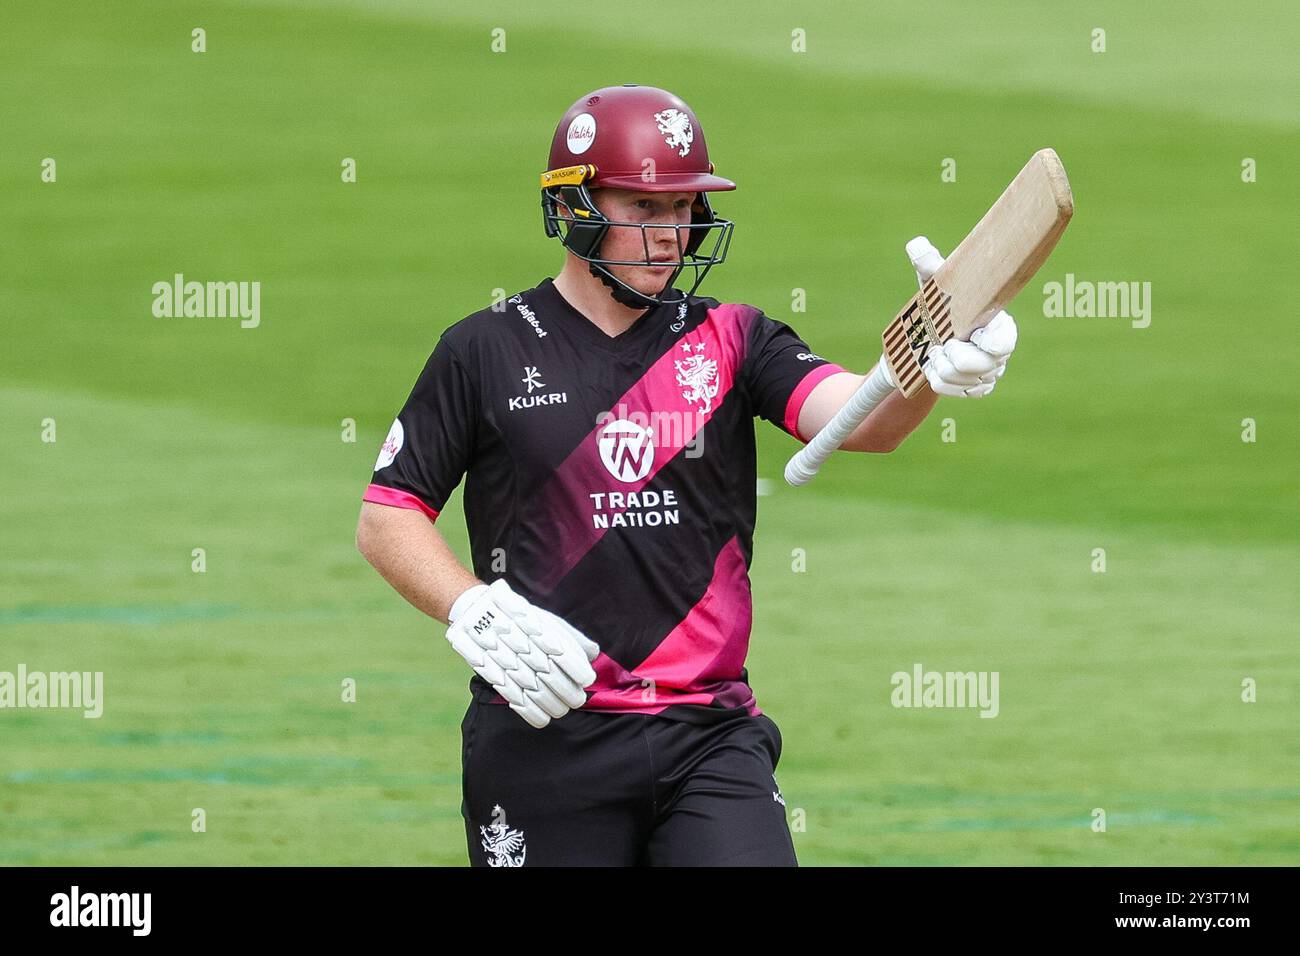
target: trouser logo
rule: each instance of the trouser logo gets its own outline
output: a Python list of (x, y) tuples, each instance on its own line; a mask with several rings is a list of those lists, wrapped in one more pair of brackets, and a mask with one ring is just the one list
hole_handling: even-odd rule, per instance
[(505, 821), (505, 813), (499, 804), (493, 807), (493, 824), (486, 826), (480, 825), (481, 841), (482, 848), (487, 855), (487, 864), (492, 867), (520, 867), (524, 865), (526, 849), (522, 830), (510, 828)]

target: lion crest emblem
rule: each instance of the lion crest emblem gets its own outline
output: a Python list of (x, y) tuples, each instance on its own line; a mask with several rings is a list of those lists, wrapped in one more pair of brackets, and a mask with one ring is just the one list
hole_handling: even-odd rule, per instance
[(494, 807), (493, 815), (495, 822), (487, 826), (480, 825), (481, 845), (487, 856), (487, 862), (490, 867), (523, 867), (526, 853), (523, 831), (509, 827), (504, 821), (504, 814), (499, 805)]
[(693, 143), (693, 128), (689, 116), (681, 111), (674, 108), (669, 108), (653, 115), (660, 133), (664, 135), (666, 144), (671, 148), (679, 150), (678, 155), (682, 157), (687, 156)]
[(682, 388), (682, 396), (689, 404), (702, 403), (702, 412), (706, 414), (711, 412), (713, 400), (716, 396), (719, 388), (717, 380), (718, 368), (717, 360), (706, 357), (702, 353), (706, 344), (700, 341), (692, 350), (689, 343), (682, 343), (683, 351), (688, 353), (684, 359), (675, 360), (676, 384)]

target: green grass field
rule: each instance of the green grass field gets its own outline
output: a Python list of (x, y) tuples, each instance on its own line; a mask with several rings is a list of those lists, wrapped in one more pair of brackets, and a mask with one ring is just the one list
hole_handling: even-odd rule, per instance
[[(1297, 351), (1287, 344), (1297, 240), (1297, 10), (1282, 1), (1210, 8), (1108, 2), (1058, 10), (1032, 3), (827, 4), (795, 13), (777, 0), (700, 4), (581, 8), (572, 23), (550, 6), (422, 1), (53, 3), (8, 0), (0, 12), (0, 314), (5, 322), (0, 383), (0, 669), (104, 671), (105, 715), (0, 709), (0, 864), (465, 864), (459, 805), (459, 729), (470, 673), (432, 623), (401, 601), (353, 548), (355, 519), (378, 445), (443, 327), (560, 269), (561, 249), (542, 236), (536, 183), (557, 118), (581, 92), (629, 81), (672, 88), (698, 111), (718, 171), (741, 185), (715, 205), (738, 225), (730, 256), (700, 291), (788, 320), (820, 354), (861, 372), (878, 356), (880, 329), (915, 286), (902, 245), (923, 232), (947, 253), (1036, 147), (1054, 145), (1070, 170), (1078, 213), (1052, 260), (1014, 304), (1022, 341), (996, 394), (981, 403), (947, 400), (893, 456), (837, 456), (813, 484), (795, 492), (779, 480), (794, 441), (759, 421), (762, 497), (753, 568), (756, 614), (749, 666), (759, 703), (782, 727), (781, 791), (806, 823), (794, 836), (802, 864), (1300, 864), (1300, 654), (1297, 650)], [(889, 675), (919, 662), (929, 669), (999, 671), (1001, 714), (892, 708)], [(151, 285), (174, 275), (262, 282), (261, 323), (153, 317)], [(1152, 283), (1152, 319), (1044, 318), (1042, 284), (1065, 277)], [(458, 497), (438, 527), (467, 556)], [(342, 158), (357, 159), (358, 182), (340, 182)], [(356, 704), (338, 700), (346, 677), (359, 681)], [(207, 30), (207, 53), (190, 52), (192, 28)], [(807, 313), (790, 314), (794, 288), (807, 290)], [(793, 29), (807, 30), (807, 53), (790, 51)], [(192, 809), (207, 811), (207, 832), (191, 833)], [(1107, 52), (1091, 52), (1093, 28), (1106, 29)], [(957, 181), (940, 182), (943, 159), (957, 160)], [(191, 572), (193, 548), (206, 549), (207, 572)], [(1243, 679), (1258, 682), (1258, 702), (1241, 701)], [(1107, 811), (1107, 832), (1090, 829), (1093, 808)], [(941, 441), (942, 419), (955, 419), (957, 442)], [(1243, 159), (1257, 161), (1257, 182), (1242, 182)], [(496, 27), (506, 29), (506, 53), (489, 48)]]

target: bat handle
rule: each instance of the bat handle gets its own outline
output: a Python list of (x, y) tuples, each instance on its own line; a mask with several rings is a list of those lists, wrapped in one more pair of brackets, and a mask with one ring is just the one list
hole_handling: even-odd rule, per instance
[(791, 457), (784, 471), (785, 480), (792, 486), (800, 486), (811, 480), (830, 456), (896, 387), (890, 376), (886, 360), (883, 355), (867, 378), (824, 428), (819, 431), (805, 447)]

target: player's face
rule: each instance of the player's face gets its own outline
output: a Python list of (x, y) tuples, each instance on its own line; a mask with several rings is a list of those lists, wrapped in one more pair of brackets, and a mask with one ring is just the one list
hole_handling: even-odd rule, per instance
[[(654, 193), (604, 188), (594, 191), (593, 198), (598, 208), (609, 220), (636, 223), (664, 223), (666, 228), (640, 228), (612, 226), (607, 232), (599, 252), (600, 258), (616, 260), (646, 260), (648, 247), (650, 262), (661, 258), (675, 262), (681, 259), (690, 236), (690, 231), (668, 228), (673, 225), (689, 224), (691, 220), (691, 206), (696, 194), (692, 192)], [(621, 280), (639, 291), (654, 295), (662, 291), (675, 266), (642, 266), (614, 265), (606, 267)]]

